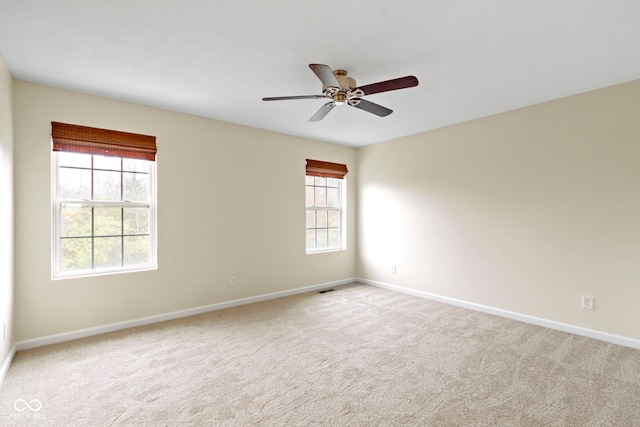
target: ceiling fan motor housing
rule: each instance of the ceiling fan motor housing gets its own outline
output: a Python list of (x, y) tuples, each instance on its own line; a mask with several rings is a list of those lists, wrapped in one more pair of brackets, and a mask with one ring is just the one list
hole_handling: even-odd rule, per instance
[(323, 85), (323, 94), (327, 97), (332, 99), (335, 105), (343, 105), (357, 96), (361, 96), (364, 94), (357, 90), (357, 84), (355, 79), (349, 76), (346, 70), (338, 69), (340, 70), (334, 70), (333, 73), (340, 87), (328, 86)]
[(333, 72), (342, 88), (347, 89), (345, 88), (354, 89), (357, 87), (356, 80), (353, 78), (347, 75), (347, 71), (345, 70), (334, 70)]

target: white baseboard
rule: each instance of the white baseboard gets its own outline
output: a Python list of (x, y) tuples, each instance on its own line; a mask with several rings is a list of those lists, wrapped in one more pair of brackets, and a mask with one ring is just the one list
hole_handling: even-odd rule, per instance
[(46, 345), (53, 344), (139, 326), (185, 317), (233, 307), (324, 289), (356, 282), (372, 285), (394, 291), (416, 296), (507, 318), (599, 340), (640, 350), (640, 340), (630, 338), (589, 329), (487, 306), (447, 297), (362, 278), (350, 278), (341, 280), (235, 300), (147, 317), (64, 333), (18, 342), (13, 347), (3, 364), (0, 373), (0, 385), (5, 376), (16, 352)]
[(16, 345), (14, 345), (9, 352), (0, 370), (0, 386), (2, 385), (5, 378), (7, 374), (14, 357), (17, 350)]
[(354, 278), (350, 278), (337, 281), (272, 293), (204, 306), (147, 317), (95, 327), (63, 333), (18, 342), (14, 348), (14, 352), (72, 340), (139, 326), (170, 320), (238, 306), (299, 294), (302, 293), (311, 292), (341, 285), (352, 283), (358, 281)]
[(511, 319), (569, 333), (623, 346), (640, 349), (640, 340), (635, 339), (594, 330), (541, 318), (482, 305), (426, 292), (402, 287), (385, 283), (362, 278), (356, 278), (358, 282), (432, 300), (466, 308), (477, 311)]

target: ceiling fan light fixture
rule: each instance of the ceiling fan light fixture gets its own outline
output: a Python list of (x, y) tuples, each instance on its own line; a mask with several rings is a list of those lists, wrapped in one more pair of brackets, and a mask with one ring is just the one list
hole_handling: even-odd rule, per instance
[(342, 105), (346, 103), (347, 97), (345, 93), (346, 92), (340, 91), (334, 95), (333, 100), (335, 105)]

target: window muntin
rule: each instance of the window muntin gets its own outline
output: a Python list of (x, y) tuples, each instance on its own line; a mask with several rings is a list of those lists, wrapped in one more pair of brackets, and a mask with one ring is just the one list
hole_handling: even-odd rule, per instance
[(310, 253), (323, 251), (338, 250), (343, 248), (343, 206), (342, 199), (344, 191), (344, 179), (329, 178), (306, 175), (306, 252)]
[(156, 268), (155, 235), (155, 162), (144, 160), (59, 151), (53, 153), (54, 160), (53, 189), (54, 231), (53, 248), (54, 256), (53, 277), (57, 278)]

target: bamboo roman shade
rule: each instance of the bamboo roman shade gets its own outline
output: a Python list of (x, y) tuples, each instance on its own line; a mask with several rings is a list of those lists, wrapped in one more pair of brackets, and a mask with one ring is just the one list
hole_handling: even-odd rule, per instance
[(348, 173), (347, 166), (343, 164), (333, 163), (314, 160), (306, 159), (306, 175), (311, 176), (342, 179)]
[(155, 136), (151, 136), (115, 131), (62, 123), (52, 122), (52, 129), (53, 151), (65, 151), (110, 156), (150, 160), (155, 161), (157, 149)]

